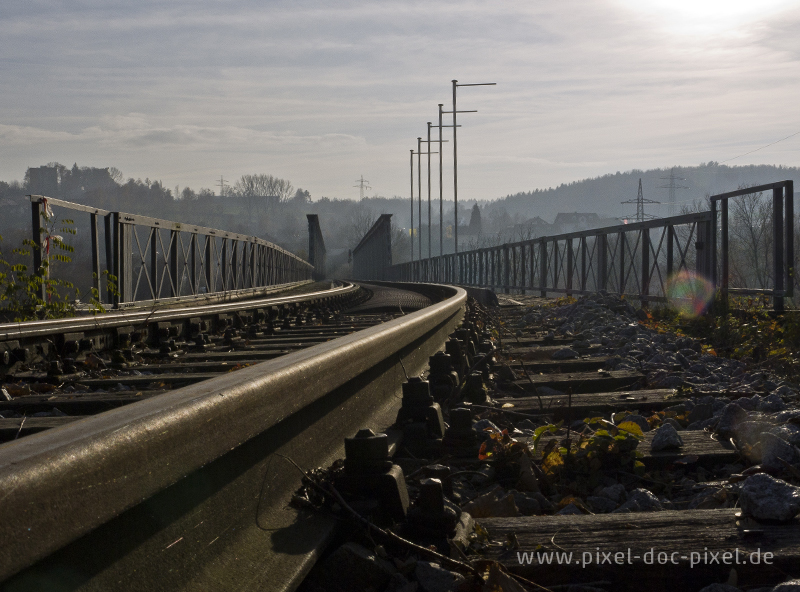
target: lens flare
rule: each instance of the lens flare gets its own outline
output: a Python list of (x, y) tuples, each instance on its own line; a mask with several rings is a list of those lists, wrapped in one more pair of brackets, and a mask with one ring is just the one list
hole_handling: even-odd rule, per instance
[(690, 271), (684, 270), (673, 275), (667, 282), (667, 296), (671, 304), (686, 316), (697, 317), (704, 313), (714, 297), (714, 288), (710, 281), (702, 276)]

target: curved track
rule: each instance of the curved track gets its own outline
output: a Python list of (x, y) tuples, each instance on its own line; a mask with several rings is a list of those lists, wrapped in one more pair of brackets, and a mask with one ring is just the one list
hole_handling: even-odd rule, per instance
[[(63, 589), (214, 590), (293, 588), (300, 582), (336, 525), (325, 518), (302, 519), (285, 505), (301, 478), (285, 456), (306, 467), (322, 466), (343, 455), (343, 438), (366, 426), (379, 430), (392, 423), (404, 374), (420, 374), (430, 355), (439, 350), (462, 316), (467, 294), (461, 289), (441, 286), (415, 286), (397, 298), (407, 306), (392, 320), (389, 285), (364, 287), (377, 295), (375, 308), (339, 313), (338, 320), (361, 330), (323, 342), (311, 340), (307, 347), (126, 405), (0, 446), (0, 537), (0, 575), (7, 590), (45, 589), (57, 584)], [(299, 342), (302, 323), (338, 318), (325, 310), (325, 298), (341, 299), (354, 286), (332, 295), (308, 295), (288, 301), (217, 305), (213, 337), (205, 338), (199, 311), (171, 311), (135, 319), (147, 329), (123, 331), (133, 323), (130, 313), (114, 320), (107, 316), (81, 331), (68, 322), (57, 322), (61, 340), (44, 339), (44, 324), (6, 329), (6, 336), (19, 340), (17, 347), (6, 347), (17, 372), (42, 372), (37, 359), (75, 354), (72, 365), (86, 364), (104, 336), (122, 355), (152, 353), (177, 359), (190, 354), (193, 339), (195, 352), (211, 357), (215, 345), (254, 361), (255, 340), (274, 338), (284, 330)], [(65, 368), (50, 368), (49, 375), (29, 377), (51, 386), (69, 374)], [(139, 380), (120, 358), (113, 381)], [(184, 381), (200, 377), (184, 371)], [(80, 375), (73, 384), (93, 380)], [(412, 303), (425, 307), (409, 313)], [(272, 317), (274, 308), (287, 312)]]

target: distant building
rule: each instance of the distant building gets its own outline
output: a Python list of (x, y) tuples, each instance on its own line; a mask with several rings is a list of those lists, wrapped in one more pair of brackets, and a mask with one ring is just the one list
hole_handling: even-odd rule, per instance
[(552, 234), (552, 225), (540, 217), (535, 217), (513, 225), (511, 229), (511, 235), (517, 239), (525, 240), (545, 236)]
[(553, 224), (555, 230), (557, 234), (569, 233), (598, 227), (601, 218), (595, 213), (575, 213), (558, 213)]

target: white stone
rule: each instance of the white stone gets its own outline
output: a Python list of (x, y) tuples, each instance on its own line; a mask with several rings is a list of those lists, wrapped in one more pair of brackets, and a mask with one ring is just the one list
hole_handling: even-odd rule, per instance
[(745, 481), (741, 491), (739, 501), (744, 514), (758, 519), (784, 521), (790, 521), (800, 510), (800, 489), (786, 482), (762, 473), (751, 476)]

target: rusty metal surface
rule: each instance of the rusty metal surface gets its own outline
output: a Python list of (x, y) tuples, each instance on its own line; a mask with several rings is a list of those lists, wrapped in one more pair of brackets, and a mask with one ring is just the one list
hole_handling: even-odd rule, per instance
[(399, 402), (396, 397), (403, 374), (401, 359), (410, 373), (419, 372), (460, 320), (467, 294), (459, 288), (423, 285), (412, 288), (439, 302), (417, 312), (358, 333), (59, 428), (0, 447), (0, 536), (4, 542), (0, 552), (0, 579), (18, 574), (4, 585), (6, 589), (45, 589), (57, 582), (62, 589), (199, 590), (290, 589), (301, 580), (334, 527), (327, 519), (302, 516), (286, 507), (288, 496), (299, 483), (299, 475), (279, 454), (289, 456), (306, 468), (323, 464), (341, 455), (342, 439), (361, 427), (388, 426)]

